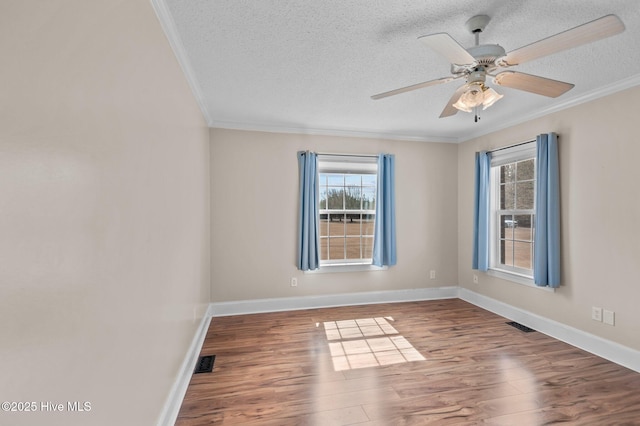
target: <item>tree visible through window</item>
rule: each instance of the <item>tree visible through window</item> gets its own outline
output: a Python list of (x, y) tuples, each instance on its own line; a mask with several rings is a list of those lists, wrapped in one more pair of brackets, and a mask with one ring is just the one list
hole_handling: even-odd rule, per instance
[(372, 258), (375, 215), (375, 202), (377, 179), (376, 173), (324, 173), (319, 172), (320, 186), (319, 213), (320, 231), (320, 257), (321, 263), (370, 263)]

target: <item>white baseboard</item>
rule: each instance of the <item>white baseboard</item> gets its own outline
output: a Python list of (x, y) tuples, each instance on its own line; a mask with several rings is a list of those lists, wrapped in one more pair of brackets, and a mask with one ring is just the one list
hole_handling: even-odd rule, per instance
[(389, 291), (338, 294), (282, 298), (261, 299), (212, 303), (210, 307), (213, 317), (259, 313), (298, 310), (330, 307), (384, 303), (389, 303), (456, 298), (458, 291), (458, 286), (445, 287), (412, 289)]
[(569, 326), (512, 306), (464, 288), (458, 288), (458, 294), (459, 298), (487, 310), (536, 330), (552, 337), (635, 371), (640, 373), (640, 351), (630, 348)]
[(157, 422), (157, 426), (173, 426), (175, 423), (194, 370), (211, 321), (211, 306), (209, 305), (207, 311), (201, 320), (183, 361), (179, 370), (176, 380), (173, 385)]

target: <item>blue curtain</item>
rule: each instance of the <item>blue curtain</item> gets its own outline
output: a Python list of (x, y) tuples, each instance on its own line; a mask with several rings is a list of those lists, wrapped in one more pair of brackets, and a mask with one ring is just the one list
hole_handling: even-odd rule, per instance
[(535, 198), (536, 207), (535, 212), (534, 261), (534, 281), (536, 285), (557, 288), (560, 284), (560, 213), (558, 152), (557, 135), (553, 133), (537, 135), (537, 145), (536, 168), (537, 184)]
[(317, 154), (307, 151), (301, 151), (297, 153), (299, 169), (299, 225), (297, 255), (297, 265), (299, 270), (313, 270), (319, 268), (319, 231), (318, 198), (319, 188), (317, 169)]
[(490, 208), (489, 204), (490, 194), (490, 180), (491, 154), (485, 151), (476, 153), (475, 170), (474, 212), (473, 256), (472, 263), (472, 268), (481, 271), (487, 271), (489, 267), (489, 240)]
[(395, 217), (395, 179), (394, 175), (395, 163), (394, 155), (388, 154), (380, 154), (378, 158), (378, 174), (377, 183), (376, 206), (375, 231), (372, 264), (377, 266), (390, 265), (396, 265), (396, 240)]

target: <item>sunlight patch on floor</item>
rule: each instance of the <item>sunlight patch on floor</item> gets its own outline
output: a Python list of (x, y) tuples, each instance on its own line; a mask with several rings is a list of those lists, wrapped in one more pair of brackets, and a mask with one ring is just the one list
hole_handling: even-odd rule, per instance
[(352, 369), (372, 367), (403, 363), (414, 361), (426, 360), (388, 321), (393, 321), (393, 317), (360, 319), (336, 321), (328, 321), (323, 323), (335, 371), (342, 371)]

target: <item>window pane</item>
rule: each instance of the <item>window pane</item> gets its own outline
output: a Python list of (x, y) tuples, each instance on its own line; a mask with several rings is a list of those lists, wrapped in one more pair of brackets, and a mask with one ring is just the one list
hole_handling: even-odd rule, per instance
[(521, 181), (526, 180), (533, 180), (535, 173), (535, 159), (531, 159), (523, 161), (517, 163), (517, 180)]
[(515, 163), (510, 163), (512, 164), (507, 164), (500, 167), (500, 183), (502, 184), (507, 183), (511, 183), (515, 182), (516, 178), (516, 170)]
[(344, 238), (329, 238), (329, 259), (345, 259), (344, 244)]
[(320, 241), (320, 260), (327, 260), (328, 258), (328, 239), (326, 238), (321, 238)]
[(513, 243), (514, 245), (514, 263), (516, 267), (528, 269), (532, 269), (532, 243), (524, 242), (519, 242), (517, 241)]
[(375, 198), (376, 188), (366, 187), (362, 187), (362, 201), (363, 199), (362, 208), (364, 210), (375, 210)]
[(500, 238), (505, 239), (513, 239), (514, 233), (514, 227), (518, 225), (514, 220), (513, 215), (500, 215)]
[(354, 210), (361, 210), (361, 187), (347, 187), (345, 194), (345, 209)]
[(516, 191), (517, 197), (516, 204), (516, 208), (521, 210), (534, 208), (534, 181), (529, 181), (527, 182), (520, 182), (516, 183)]
[(340, 174), (327, 174), (327, 181), (329, 186), (337, 186), (341, 187), (344, 186), (344, 175)]
[(344, 236), (345, 228), (344, 230), (345, 225), (344, 220), (344, 214), (330, 214), (329, 229), (329, 236)]
[(362, 240), (362, 247), (363, 255), (362, 253), (363, 258), (369, 259), (372, 258), (373, 246), (373, 237), (363, 237)]
[(346, 237), (346, 259), (357, 259), (361, 258), (360, 247), (360, 237)]
[(320, 191), (319, 196), (319, 209), (327, 209), (327, 188), (324, 186), (320, 186), (319, 191)]
[(361, 175), (345, 175), (345, 185), (348, 186), (361, 186)]
[(509, 240), (501, 240), (501, 263), (508, 266), (513, 266), (513, 241)]
[(501, 191), (500, 198), (500, 210), (510, 210), (515, 208), (515, 184), (511, 183), (505, 184), (500, 186)]
[(319, 234), (322, 238), (322, 236), (327, 236), (329, 231), (329, 227), (328, 214), (320, 214), (319, 223)]
[(363, 215), (362, 220), (362, 235), (368, 235), (373, 236), (374, 234), (374, 221), (375, 215)]
[(359, 236), (361, 231), (360, 214), (346, 214), (347, 218), (345, 224), (346, 231), (346, 235), (353, 236)]
[(333, 188), (329, 187), (327, 195), (328, 201), (328, 209), (334, 209), (343, 210), (343, 194), (344, 192), (342, 188)]
[(514, 233), (514, 237), (516, 240), (527, 241), (532, 241), (532, 231), (533, 215), (516, 215), (514, 223), (515, 227), (513, 229)]
[(362, 185), (365, 186), (371, 186), (375, 188), (377, 185), (377, 176), (368, 174), (369, 175), (362, 175)]

